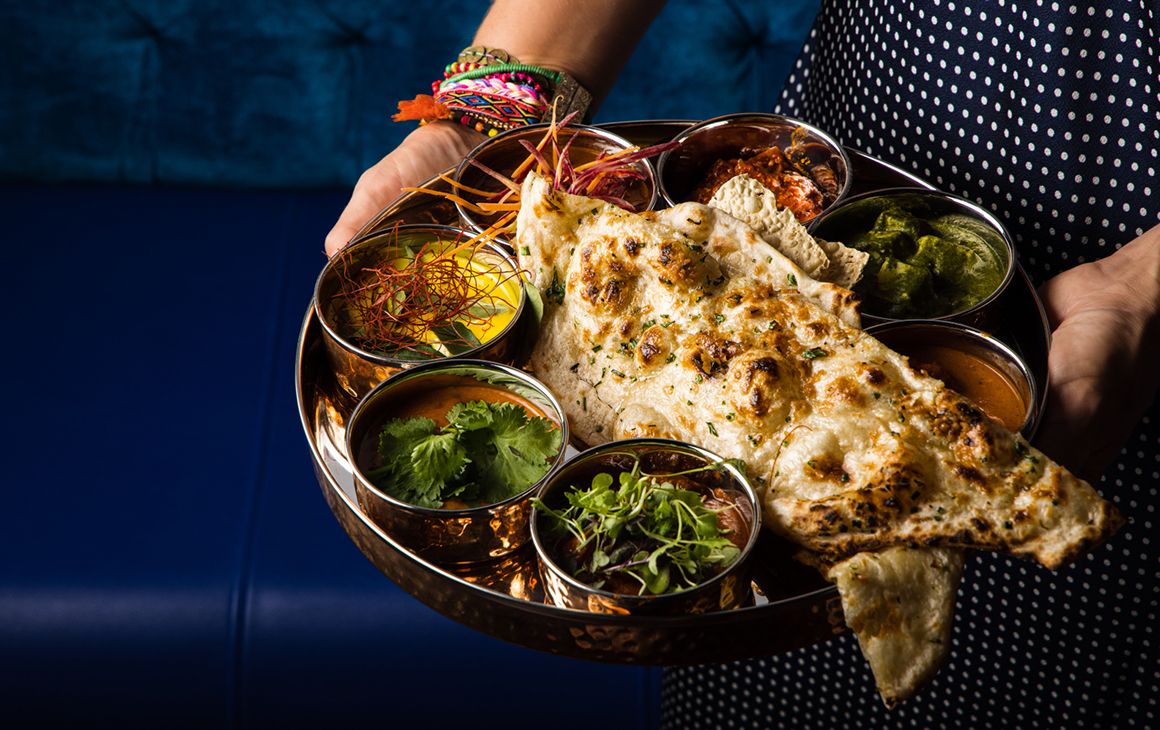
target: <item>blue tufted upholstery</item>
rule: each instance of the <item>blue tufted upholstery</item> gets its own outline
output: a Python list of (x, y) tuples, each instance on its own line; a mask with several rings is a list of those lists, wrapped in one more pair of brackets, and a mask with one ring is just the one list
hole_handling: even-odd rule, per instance
[[(422, 3), (379, 0), (138, 0), (77, 2), (27, 0), (0, 5), (0, 181), (79, 181), (261, 188), (327, 188), (353, 185), (359, 174), (397, 144), (413, 124), (390, 121), (398, 100), (429, 92), (429, 84), (469, 41), (487, 5), (459, 0), (426, 0)], [(710, 6), (694, 0), (674, 0), (661, 14), (595, 120), (700, 119), (733, 111), (769, 110), (815, 12), (818, 0), (794, 0), (782, 3), (736, 0)]]
[[(504, 707), (513, 691), (527, 696), (511, 726), (589, 727), (590, 715), (558, 710), (597, 686), (604, 708), (624, 718), (624, 727), (655, 726), (658, 671), (564, 660), (509, 646), (458, 626), (401, 592), (366, 561), (330, 515), (315, 480), (294, 404), (293, 348), (315, 278), (323, 263), (322, 242), (360, 172), (396, 144), (412, 125), (390, 122), (396, 102), (426, 88), (437, 68), (465, 45), (486, 4), (458, 1), (274, 0), (10, 0), (0, 3), (0, 233), (4, 240), (0, 373), (7, 397), (0, 433), (5, 465), (0, 502), (0, 723), (7, 727), (322, 727), (355, 722), (399, 726), (488, 725), (479, 707)], [(768, 109), (808, 27), (815, 3), (794, 2), (781, 11), (757, 0), (713, 4), (676, 0), (665, 10), (596, 119), (698, 118), (747, 109)]]

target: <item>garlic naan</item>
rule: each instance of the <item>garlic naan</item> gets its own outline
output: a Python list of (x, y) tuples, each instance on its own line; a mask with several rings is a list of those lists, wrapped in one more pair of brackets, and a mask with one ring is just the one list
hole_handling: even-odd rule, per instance
[[(856, 296), (846, 289), (812, 279), (738, 219), (695, 202), (640, 216), (599, 201), (553, 191), (543, 178), (532, 175), (523, 184), (516, 236), (521, 266), (546, 299), (540, 333), (531, 360), (533, 371), (560, 399), (574, 435), (588, 445), (630, 436), (661, 436), (687, 441), (745, 462), (763, 501), (763, 524), (834, 566), (873, 550), (886, 575), (905, 575), (919, 548), (977, 548), (1030, 557), (1055, 570), (1112, 534), (1121, 522), (1120, 514), (1088, 485), (985, 416), (966, 399), (908, 365), (907, 359), (860, 330)], [(898, 653), (884, 649), (900, 635), (879, 634), (876, 640), (885, 659), (873, 665), (885, 698), (906, 696), (933, 672), (918, 665), (939, 657), (912, 657), (915, 666), (894, 666)], [(941, 601), (949, 621), (954, 591), (926, 591), (919, 585), (908, 594), (917, 607)], [(848, 617), (867, 616), (867, 591), (852, 592), (849, 582), (842, 593)], [(865, 628), (882, 622), (854, 619)], [(864, 647), (871, 635), (858, 631)]]

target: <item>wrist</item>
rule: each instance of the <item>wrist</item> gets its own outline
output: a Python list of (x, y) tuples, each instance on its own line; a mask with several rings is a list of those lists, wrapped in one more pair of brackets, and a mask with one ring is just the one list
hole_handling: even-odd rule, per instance
[(467, 125), (452, 120), (436, 120), (419, 126), (404, 139), (403, 145), (417, 144), (428, 145), (434, 144), (446, 152), (446, 156), (460, 158), (467, 156), (474, 148), (487, 139), (486, 135)]

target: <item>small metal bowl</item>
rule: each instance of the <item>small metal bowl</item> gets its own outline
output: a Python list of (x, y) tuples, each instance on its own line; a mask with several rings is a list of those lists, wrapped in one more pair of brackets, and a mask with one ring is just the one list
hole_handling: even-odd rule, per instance
[(427, 244), (443, 242), (447, 247), (469, 240), (473, 234), (458, 228), (434, 225), (405, 225), (378, 232), (352, 242), (328, 262), (316, 282), (313, 305), (323, 331), (322, 343), (329, 363), (339, 385), (357, 400), (393, 374), (425, 361), (458, 357), (482, 359), (511, 364), (519, 357), (525, 321), (526, 293), (519, 277), (517, 264), (508, 251), (491, 242), (482, 244), (471, 260), (497, 272), (497, 279), (513, 283), (518, 289), (518, 305), (511, 319), (500, 331), (493, 333), (478, 346), (449, 355), (429, 357), (425, 360), (413, 353), (387, 355), (367, 350), (355, 337), (350, 326), (345, 320), (347, 313), (341, 305), (343, 279), (357, 279), (364, 267), (396, 259), (406, 246), (415, 251)]
[[(662, 196), (670, 206), (690, 200), (692, 195), (715, 163), (723, 160), (748, 159), (772, 147), (777, 147), (784, 152), (792, 147), (809, 157), (811, 165), (828, 165), (834, 176), (834, 186), (823, 212), (830, 210), (846, 197), (853, 180), (850, 158), (842, 145), (827, 133), (803, 121), (775, 114), (759, 113), (740, 113), (713, 118), (692, 126), (673, 139), (680, 145), (662, 153), (656, 162)], [(795, 133), (799, 138), (795, 147)]]
[[(518, 183), (522, 182), (528, 168), (525, 163), (531, 155), (521, 142), (527, 142), (534, 147), (540, 145), (551, 128), (551, 124), (543, 123), (514, 129), (499, 134), (481, 143), (458, 165), (453, 178), (457, 183), (474, 189), (501, 193), (504, 189), (501, 183), (474, 164), (472, 160)], [(596, 160), (600, 156), (621, 152), (634, 146), (627, 139), (598, 127), (571, 124), (560, 128), (557, 134), (557, 144), (561, 150), (568, 147), (568, 159), (574, 167)], [(652, 164), (646, 159), (631, 163), (631, 167), (642, 175), (642, 179), (634, 182), (623, 197), (638, 212), (652, 209), (658, 198), (657, 178)], [(479, 214), (457, 202), (456, 207), (465, 226), (481, 233), (499, 221), (503, 214)], [(456, 192), (464, 199), (473, 202), (484, 200), (483, 196), (460, 190)], [(551, 141), (542, 148), (550, 162)]]
[[(358, 501), (369, 518), (399, 543), (427, 562), (450, 565), (481, 562), (508, 555), (529, 541), (530, 498), (550, 473), (565, 460), (568, 431), (567, 421), (557, 400), (540, 382), (524, 371), (492, 362), (460, 359), (424, 363), (392, 376), (369, 393), (352, 412), (346, 435), (346, 447), (352, 462)], [(400, 501), (384, 492), (365, 474), (374, 466), (382, 426), (400, 415), (400, 407), (407, 399), (426, 399), (437, 389), (466, 386), (475, 388), (471, 399), (519, 403), (536, 415), (547, 418), (561, 428), (562, 444), (543, 479), (501, 502), (471, 508), (443, 509), (420, 507)]]
[[(531, 532), (546, 592), (555, 606), (599, 613), (654, 616), (694, 614), (738, 608), (751, 599), (751, 557), (760, 532), (760, 506), (755, 492), (742, 471), (725, 461), (718, 471), (701, 472), (693, 477), (707, 494), (720, 487), (739, 508), (749, 526), (749, 536), (739, 558), (722, 572), (693, 588), (660, 595), (628, 595), (592, 588), (573, 577), (554, 560), (554, 541), (548, 533), (551, 518), (533, 506)], [(667, 439), (641, 438), (610, 442), (582, 453), (551, 474), (536, 494), (551, 509), (567, 507), (566, 493), (575, 488), (587, 489), (596, 473), (605, 472), (615, 475), (632, 469), (636, 455), (640, 456), (643, 471), (652, 474), (667, 474), (724, 461), (721, 457), (701, 447)]]
[(941, 380), (950, 388), (972, 400), (987, 416), (1014, 432), (1020, 432), (1030, 442), (1038, 428), (1041, 414), (1041, 394), (1029, 366), (1017, 352), (999, 339), (973, 327), (951, 321), (923, 320), (899, 320), (867, 327), (866, 331), (894, 351), (906, 356), (913, 367)]
[(808, 228), (814, 237), (858, 248), (857, 239), (871, 230), (882, 213), (895, 206), (921, 219), (950, 215), (971, 226), (971, 233), (993, 251), (999, 263), (998, 283), (984, 296), (973, 304), (945, 312), (929, 311), (911, 316), (901, 315), (897, 305), (870, 295), (870, 277), (875, 277), (872, 256), (862, 279), (853, 288), (862, 298), (862, 318), (866, 326), (888, 321), (914, 319), (950, 320), (971, 325), (980, 329), (995, 330), (1002, 319), (1005, 292), (1016, 274), (1018, 265), (1014, 242), (1007, 230), (990, 212), (970, 201), (948, 193), (921, 188), (905, 187), (866, 193), (851, 197), (834, 209), (814, 220)]

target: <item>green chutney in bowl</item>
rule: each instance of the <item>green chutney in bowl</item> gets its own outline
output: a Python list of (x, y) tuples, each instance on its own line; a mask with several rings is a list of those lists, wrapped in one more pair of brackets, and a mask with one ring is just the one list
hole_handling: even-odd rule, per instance
[(918, 188), (900, 188), (857, 195), (818, 219), (810, 229), (813, 237), (840, 242), (869, 255), (860, 280), (853, 287), (861, 298), (863, 315), (869, 320), (944, 319), (980, 324), (994, 307), (1017, 269), (1013, 242), (1003, 226), (990, 213), (971, 202), (946, 193)]

